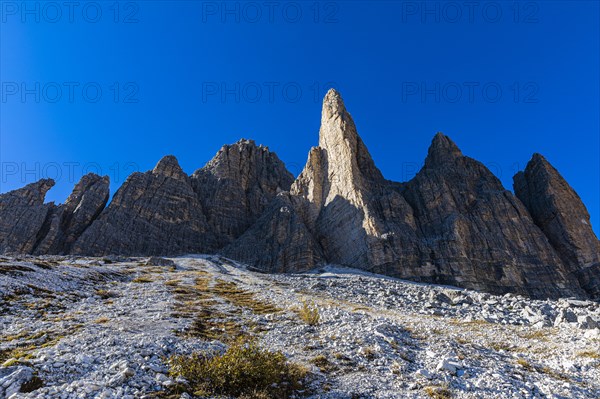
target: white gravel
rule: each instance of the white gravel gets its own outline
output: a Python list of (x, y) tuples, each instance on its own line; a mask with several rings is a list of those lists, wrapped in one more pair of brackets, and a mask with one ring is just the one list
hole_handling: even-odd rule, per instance
[[(190, 256), (172, 259), (177, 266), (144, 266), (146, 259), (47, 257), (0, 258), (0, 398), (149, 398), (173, 385), (165, 361), (169, 355), (223, 349), (225, 344), (218, 342), (188, 336), (198, 304), (183, 304), (173, 288), (191, 286), (198, 276), (233, 282), (257, 298), (281, 308), (281, 313), (255, 314), (249, 308), (234, 314), (241, 326), (261, 326), (256, 334), (264, 348), (282, 351), (291, 361), (307, 365), (314, 375), (312, 398), (429, 398), (434, 390), (446, 389), (454, 398), (600, 398), (600, 304), (572, 300), (536, 301), (512, 295), (496, 296), (453, 288), (413, 283), (331, 266), (314, 273), (293, 275), (268, 275), (251, 272), (232, 261), (212, 256)], [(294, 311), (305, 299), (318, 305), (321, 320), (314, 328), (303, 323)], [(215, 295), (215, 306), (225, 311), (235, 305)]]

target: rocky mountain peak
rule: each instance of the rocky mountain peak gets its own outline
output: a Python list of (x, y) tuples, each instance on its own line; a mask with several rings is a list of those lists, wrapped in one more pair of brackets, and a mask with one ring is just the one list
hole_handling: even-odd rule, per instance
[(180, 166), (176, 157), (172, 155), (167, 155), (162, 158), (157, 164), (151, 172), (155, 175), (161, 175), (167, 177), (173, 178), (179, 180), (185, 180), (189, 177), (183, 171)]
[(319, 139), (319, 147), (327, 150), (332, 149), (342, 141), (347, 140), (351, 146), (355, 147), (358, 136), (354, 122), (351, 116), (347, 111), (341, 96), (335, 89), (330, 89), (324, 98), (322, 107), (321, 124)]
[(11, 191), (5, 194), (7, 200), (11, 199), (11, 202), (18, 203), (24, 205), (43, 205), (44, 203), (47, 192), (55, 185), (55, 181), (50, 178), (42, 179), (36, 182), (31, 183), (19, 189)]
[(55, 206), (51, 203), (47, 204), (44, 203), (46, 194), (55, 184), (54, 179), (43, 179), (27, 185), (20, 189), (14, 190), (0, 196), (0, 253), (14, 252), (25, 253), (30, 253), (34, 248), (39, 237), (38, 236), (50, 211)]
[(64, 204), (56, 206), (51, 206), (43, 225), (38, 233), (38, 239), (33, 250), (33, 254), (61, 254), (66, 253), (70, 250), (71, 246), (99, 215), (105, 207), (109, 197), (109, 176), (102, 177), (93, 173), (89, 173), (83, 176), (76, 185)]
[(463, 155), (457, 145), (447, 136), (440, 132), (438, 132), (434, 137), (429, 148), (427, 157), (424, 164), (428, 167), (432, 167), (437, 165), (441, 165), (453, 160)]
[(535, 163), (545, 163), (550, 164), (542, 154), (536, 152), (536, 153), (533, 154), (531, 159), (530, 162)]
[(232, 145), (233, 146), (241, 147), (248, 146), (253, 147), (257, 147), (255, 141), (251, 139), (242, 138)]
[(218, 247), (225, 246), (242, 234), (259, 218), (269, 204), (278, 193), (289, 190), (294, 178), (277, 155), (266, 147), (257, 145), (253, 140), (242, 139), (231, 145), (224, 145), (217, 153), (203, 168), (199, 169), (192, 175), (191, 182), (194, 189), (203, 208), (212, 231), (216, 234)]
[(570, 272), (577, 276), (582, 287), (593, 297), (600, 298), (600, 243), (592, 230), (589, 213), (578, 195), (554, 167), (541, 155), (536, 153), (532, 157), (525, 169), (514, 176), (514, 190), (517, 197), (525, 204), (535, 223), (544, 233), (567, 267)]
[(336, 114), (342, 114), (346, 112), (345, 105), (340, 93), (333, 88), (330, 88), (326, 94), (323, 101), (323, 114), (329, 116)]
[[(302, 191), (307, 192), (306, 186), (316, 179), (324, 184), (313, 187), (311, 191), (322, 190), (324, 195), (315, 195), (319, 197), (331, 199), (337, 195), (352, 199), (360, 196), (359, 191), (374, 181), (383, 181), (383, 176), (375, 165), (367, 148), (358, 134), (354, 121), (348, 112), (340, 95), (336, 90), (330, 88), (323, 101), (319, 139), (319, 145), (316, 150), (311, 150), (311, 155), (295, 189), (298, 192)], [(315, 155), (315, 151), (323, 153), (319, 156)]]
[(81, 178), (79, 182), (75, 185), (74, 189), (65, 202), (65, 206), (77, 206), (85, 195), (89, 193), (90, 190), (94, 190), (94, 186), (98, 185), (102, 187), (102, 192), (108, 196), (109, 176), (104, 176), (102, 177), (94, 173), (88, 173)]
[(0, 196), (0, 253), (52, 254), (57, 253), (96, 255), (175, 255), (187, 253), (220, 253), (266, 271), (300, 271), (327, 263), (348, 266), (396, 277), (434, 283), (441, 283), (502, 294), (509, 292), (544, 298), (564, 296), (600, 297), (600, 245), (590, 226), (589, 214), (575, 192), (544, 157), (535, 153), (524, 172), (515, 176), (515, 197), (484, 164), (463, 155), (454, 142), (442, 133), (434, 135), (423, 169), (406, 184), (385, 180), (373, 161), (340, 94), (332, 89), (324, 96), (318, 146), (311, 149), (304, 169), (295, 181), (275, 153), (247, 138), (222, 147), (206, 165), (187, 177), (174, 156), (165, 156), (152, 171), (130, 175), (107, 207), (108, 179), (95, 175), (84, 176), (64, 205), (44, 204), (44, 195), (54, 183), (50, 178)]

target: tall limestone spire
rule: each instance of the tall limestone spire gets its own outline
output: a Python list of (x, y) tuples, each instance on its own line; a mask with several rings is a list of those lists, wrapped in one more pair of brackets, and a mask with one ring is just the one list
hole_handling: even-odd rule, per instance
[(375, 165), (368, 150), (358, 134), (354, 121), (348, 112), (340, 95), (335, 89), (330, 89), (326, 95), (323, 102), (319, 140), (319, 146), (312, 149), (305, 167), (303, 171), (292, 188), (292, 192), (298, 194), (303, 193), (306, 197), (317, 198), (325, 205), (337, 196), (342, 196), (357, 205), (361, 202), (359, 193), (375, 182), (382, 182), (384, 178), (379, 170)]

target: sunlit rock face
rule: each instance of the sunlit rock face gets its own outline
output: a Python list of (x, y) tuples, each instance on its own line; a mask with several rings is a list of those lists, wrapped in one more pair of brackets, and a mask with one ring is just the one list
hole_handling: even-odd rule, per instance
[(542, 156), (535, 154), (525, 170), (514, 177), (515, 196), (481, 163), (464, 155), (450, 138), (438, 132), (433, 139), (422, 168), (413, 179), (403, 184), (386, 180), (375, 164), (339, 93), (332, 89), (324, 97), (318, 145), (310, 150), (304, 169), (295, 180), (274, 152), (247, 139), (223, 146), (208, 164), (188, 177), (173, 156), (163, 157), (152, 171), (131, 174), (107, 207), (108, 178), (94, 175), (84, 176), (64, 205), (44, 204), (44, 197), (54, 182), (46, 179), (0, 196), (0, 253), (108, 255), (177, 255), (189, 253), (219, 253), (266, 272), (299, 272), (332, 263), (417, 281), (448, 284), (500, 294), (511, 292), (540, 298), (570, 296), (599, 298), (600, 292), (600, 245), (590, 225), (589, 213), (573, 189)]

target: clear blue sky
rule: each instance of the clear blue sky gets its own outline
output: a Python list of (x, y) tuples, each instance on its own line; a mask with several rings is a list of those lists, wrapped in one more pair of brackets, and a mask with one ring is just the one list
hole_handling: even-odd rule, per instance
[(463, 2), (379, 1), (285, 2), (120, 1), (77, 2), (17, 2), (1, 0), (0, 5), (0, 152), (2, 167), (0, 191), (5, 192), (42, 177), (58, 177), (58, 184), (47, 197), (61, 203), (84, 171), (97, 171), (111, 176), (113, 193), (132, 170), (149, 170), (164, 154), (175, 154), (188, 174), (208, 161), (223, 144), (249, 137), (277, 152), (295, 175), (302, 169), (310, 147), (317, 144), (321, 98), (329, 86), (338, 88), (378, 166), (388, 179), (408, 181), (421, 165), (432, 136), (440, 130), (455, 140), (464, 153), (485, 163), (512, 189), (512, 177), (536, 151), (545, 155), (582, 197), (591, 214), (596, 232), (600, 231), (599, 21), (600, 11), (598, 1), (482, 1), (472, 8)]

